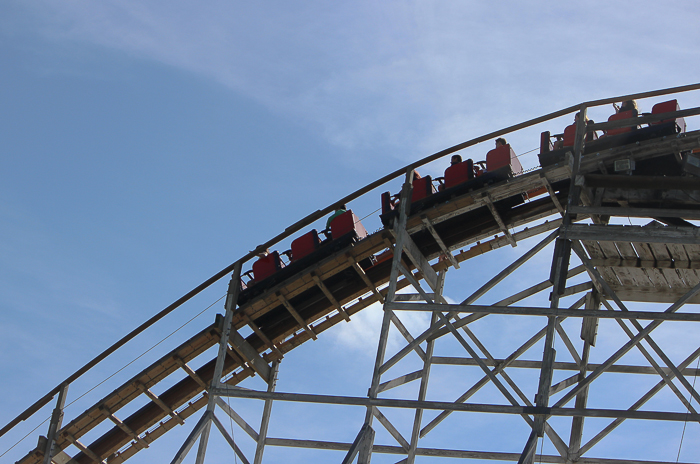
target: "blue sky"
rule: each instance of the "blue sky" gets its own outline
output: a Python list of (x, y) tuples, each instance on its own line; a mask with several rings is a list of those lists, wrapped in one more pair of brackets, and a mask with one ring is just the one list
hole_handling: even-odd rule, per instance
[[(4, 1), (0, 5), (0, 358), (3, 376), (0, 420), (3, 424), (121, 336), (215, 272), (302, 217), (410, 161), (485, 133), (586, 100), (692, 83), (698, 81), (698, 3), (685, 0), (662, 6), (657, 2), (425, 2), (287, 3), (111, 1)], [(379, 313), (366, 314), (290, 354), (282, 365), (280, 389), (364, 395), (369, 382)], [(217, 300), (226, 289), (223, 282), (171, 316), (71, 388), (70, 401), (77, 397)], [(210, 323), (223, 306), (219, 303), (103, 387), (71, 407), (70, 418), (189, 335)], [(131, 462), (167, 462), (192, 425), (186, 425), (138, 455)], [(489, 276), (466, 269), (453, 273), (462, 280), (447, 291), (456, 301)], [(537, 147), (539, 130), (561, 130), (570, 117), (558, 124), (508, 138), (519, 154)], [(333, 440), (351, 440), (361, 424), (363, 411), (352, 411)], [(515, 255), (505, 250), (474, 265), (494, 273)], [(323, 439), (309, 422), (308, 434), (286, 428), (273, 420), (273, 435)], [(0, 454), (41, 421), (29, 422), (0, 440)], [(379, 206), (377, 195), (351, 205), (363, 218)], [(34, 435), (2, 458), (18, 459), (34, 446)], [(274, 412), (298, 419), (301, 409), (276, 404)], [(681, 96), (681, 107), (699, 106), (698, 95)], [(380, 227), (376, 215), (367, 219), (369, 231)], [(602, 121), (613, 109), (607, 107), (594, 116)], [(428, 167), (427, 172), (441, 172), (446, 162)], [(522, 285), (547, 278), (523, 277)], [(534, 152), (522, 162), (534, 167)], [(226, 453), (225, 443), (211, 451)], [(473, 158), (488, 148), (475, 147)]]

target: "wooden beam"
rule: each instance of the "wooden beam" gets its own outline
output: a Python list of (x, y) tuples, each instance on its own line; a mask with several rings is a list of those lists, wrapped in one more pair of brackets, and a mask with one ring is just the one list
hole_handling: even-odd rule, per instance
[(459, 264), (452, 254), (448, 249), (442, 239), (434, 228), (432, 223), (430, 221), (426, 216), (422, 216), (422, 220), (426, 227), (437, 243), (445, 256), (446, 256), (455, 268), (455, 269), (459, 269)]
[(378, 420), (392, 436), (401, 446), (406, 451), (408, 451), (410, 446), (408, 442), (386, 417), (378, 408), (372, 408), (373, 414)]
[(326, 297), (348, 323), (350, 321), (350, 317), (323, 282), (320, 278), (313, 270), (310, 274), (315, 283), (319, 287)]
[(405, 229), (397, 233), (401, 235), (401, 240), (397, 239), (397, 243), (400, 241), (403, 245), (403, 249), (416, 268), (421, 274), (423, 278), (433, 291), (436, 289), (438, 280), (437, 278), (437, 274)]
[[(483, 195), (483, 200), (502, 231), (507, 238), (512, 247), (516, 247), (517, 244), (500, 215), (496, 209), (492, 200), (488, 192)], [(558, 206), (561, 207), (561, 205)]]
[(694, 177), (668, 176), (657, 176), (635, 175), (631, 176), (623, 175), (604, 175), (591, 173), (585, 175), (585, 182), (587, 186), (595, 188), (619, 188), (642, 189), (679, 190), (689, 191), (700, 190), (700, 178)]
[(183, 359), (176, 355), (172, 357), (179, 366), (204, 390), (206, 395), (208, 387), (204, 381), (197, 375), (195, 371), (190, 368)]
[(253, 347), (239, 334), (237, 330), (231, 330), (229, 338), (233, 348), (247, 363), (252, 369), (260, 375), (263, 380), (268, 381), (270, 377), (270, 367), (267, 363)]
[(654, 208), (618, 207), (572, 206), (568, 207), (571, 214), (597, 215), (603, 215), (621, 217), (649, 218), (660, 217), (694, 219), (700, 219), (700, 210), (684, 209)]
[(99, 408), (111, 421), (125, 433), (133, 438), (140, 447), (144, 448), (148, 448), (148, 442), (142, 438), (122, 421), (115, 416), (106, 406), (102, 405)]
[(228, 405), (222, 398), (218, 397), (216, 399), (216, 404), (244, 431), (252, 438), (257, 442), (258, 440), (258, 435), (257, 431), (244, 420), (241, 416), (237, 414), (235, 410)]
[(322, 404), (351, 405), (369, 407), (384, 407), (404, 409), (414, 409), (418, 408), (434, 410), (446, 410), (470, 412), (479, 412), (522, 415), (544, 414), (554, 416), (570, 417), (579, 415), (589, 417), (642, 419), (680, 422), (691, 421), (700, 421), (700, 414), (696, 414), (684, 412), (636, 411), (598, 408), (590, 408), (582, 410), (557, 406), (549, 407), (523, 406), (473, 403), (459, 403), (436, 401), (421, 401), (401, 399), (375, 398), (296, 393), (280, 392), (269, 392), (227, 387), (216, 388), (216, 395), (263, 400), (272, 399), (278, 401), (296, 402)]
[(378, 393), (385, 391), (410, 382), (422, 378), (422, 369), (396, 378), (386, 382), (380, 384), (378, 389)]
[(84, 454), (92, 460), (97, 463), (102, 463), (103, 459), (78, 440), (70, 433), (64, 433), (65, 437)]
[(540, 172), (540, 176), (543, 185), (546, 189), (549, 195), (557, 209), (562, 215), (565, 213), (565, 210), (558, 198), (553, 188), (548, 180), (545, 172)]
[(184, 424), (184, 420), (171, 408), (166, 404), (156, 395), (141, 382), (136, 382), (135, 384), (139, 390), (140, 390), (165, 412), (182, 425)]
[(355, 270), (363, 281), (372, 292), (383, 305), (384, 303), (384, 298), (362, 268), (356, 261), (354, 257), (350, 253), (346, 253), (346, 258), (347, 260)]
[(243, 318), (246, 322), (249, 327), (253, 330), (268, 347), (271, 351), (276, 352), (280, 359), (284, 358), (281, 352), (277, 347), (258, 326), (250, 317), (245, 311), (241, 311), (240, 313)]
[(289, 301), (279, 292), (276, 295), (278, 299), (285, 307), (299, 324), (309, 335), (314, 341), (318, 338), (315, 333), (309, 326), (306, 322), (293, 307)]
[[(662, 243), (695, 244), (700, 243), (700, 228), (678, 227), (648, 227), (613, 225), (600, 225), (572, 224), (562, 231), (563, 238), (575, 240), (635, 242), (650, 243)], [(666, 216), (665, 210), (657, 210), (655, 214), (659, 216)]]

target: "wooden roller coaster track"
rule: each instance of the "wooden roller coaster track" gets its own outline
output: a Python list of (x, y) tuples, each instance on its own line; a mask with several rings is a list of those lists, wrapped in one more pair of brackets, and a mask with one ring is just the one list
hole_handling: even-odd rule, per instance
[[(583, 156), (582, 138), (563, 161), (452, 197), (412, 215), (405, 213), (394, 228), (386, 228), (350, 244), (239, 304), (227, 303), (231, 311), (126, 382), (66, 424), (54, 417), (48, 439), (40, 440), (38, 446), (18, 462), (25, 464), (47, 462), (46, 449), (52, 450), (55, 463), (123, 462), (213, 402), (226, 409), (217, 396), (255, 374), (272, 386), (277, 364), (288, 352), (378, 301), (391, 309), (407, 309), (407, 303), (395, 297), (395, 291), (423, 280), (434, 290), (443, 271), (479, 255), (543, 233), (558, 230), (559, 238), (583, 244), (589, 273), (593, 267), (607, 284), (596, 281), (574, 288), (562, 288), (559, 297), (596, 288), (603, 296), (629, 301), (675, 302), (687, 296), (685, 302), (700, 303), (700, 295), (691, 292), (700, 282), (696, 264), (700, 261), (700, 239), (686, 220), (700, 219), (700, 179), (693, 176), (622, 176), (609, 174), (616, 160), (625, 159), (639, 163), (673, 155), (681, 161), (700, 146), (700, 131), (689, 131), (674, 137), (657, 138), (610, 148), (598, 153)], [(582, 103), (451, 147), (398, 170), (288, 227), (282, 234), (261, 245), (143, 324), (67, 379), (0, 431), (3, 435), (57, 396), (61, 406), (67, 386), (103, 359), (207, 286), (233, 272), (237, 283), (244, 262), (331, 212), (339, 205), (355, 199), (420, 166), (486, 140), (537, 124), (575, 111), (632, 98), (642, 98), (700, 89), (700, 84)], [(609, 216), (649, 217), (670, 225), (653, 230), (662, 240), (651, 237), (649, 229), (607, 225)], [(226, 348), (220, 364), (216, 358), (193, 370), (188, 364), (217, 344)], [(107, 420), (115, 425), (89, 444), (81, 439)], [(157, 396), (153, 387), (178, 372), (182, 379)], [(471, 305), (469, 314), (507, 314), (511, 310)], [(133, 402), (146, 400), (144, 405), (126, 417), (119, 417), (121, 409)], [(362, 455), (361, 445), (368, 436), (362, 431), (353, 447), (335, 447)], [(533, 416), (533, 434), (543, 411), (532, 409), (524, 413)], [(525, 201), (515, 201), (538, 189), (547, 194)], [(424, 453), (411, 444), (398, 453)], [(370, 257), (380, 257), (372, 267), (359, 264)], [(72, 458), (63, 451), (72, 445), (80, 451)], [(551, 363), (555, 368), (579, 370), (578, 366)], [(585, 272), (583, 267), (563, 270), (564, 275)], [(674, 116), (700, 115), (695, 107)], [(667, 316), (649, 315), (640, 318), (674, 319), (673, 312)], [(459, 310), (454, 304), (441, 306), (449, 314)], [(615, 124), (605, 122), (594, 126), (605, 130)], [(238, 331), (247, 327), (253, 332), (245, 338)], [(531, 455), (531, 437), (522, 456)], [(386, 384), (376, 385), (375, 392), (390, 388)], [(502, 303), (504, 309), (520, 298)], [(570, 414), (550, 409), (547, 414)], [(594, 224), (579, 223), (590, 218)], [(375, 452), (386, 452), (375, 445)], [(417, 349), (409, 343), (407, 351)], [(678, 368), (687, 373), (687, 365)]]

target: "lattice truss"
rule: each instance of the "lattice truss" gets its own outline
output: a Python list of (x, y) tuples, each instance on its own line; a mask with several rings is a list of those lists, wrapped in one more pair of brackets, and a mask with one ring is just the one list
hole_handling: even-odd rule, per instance
[[(261, 377), (267, 381), (267, 391), (253, 391), (220, 383), (210, 389), (209, 407), (172, 462), (180, 462), (201, 435), (197, 461), (203, 462), (209, 428), (213, 422), (243, 462), (250, 462), (217, 418), (214, 406), (218, 405), (257, 445), (253, 462), (261, 463), (265, 445), (301, 447), (347, 451), (343, 463), (378, 461), (409, 463), (445, 457), (527, 462), (584, 462), (591, 463), (664, 462), (595, 457), (596, 445), (615, 438), (614, 431), (623, 424), (642, 421), (699, 422), (700, 396), (694, 387), (699, 340), (682, 340), (687, 351), (681, 361), (673, 360), (667, 352), (678, 353), (674, 338), (664, 337), (666, 346), (653, 337), (662, 324), (672, 332), (683, 322), (699, 322), (700, 314), (691, 311), (700, 300), (700, 278), (691, 264), (700, 258), (696, 231), (687, 227), (663, 227), (652, 221), (648, 227), (572, 223), (565, 212), (560, 226), (460, 303), (455, 303), (443, 292), (448, 275), (444, 265), (438, 273), (422, 254), (405, 229), (406, 213), (402, 211), (393, 229), (393, 265), (383, 304), (384, 312), (375, 366), (367, 398), (275, 392), (278, 363), (273, 363)], [(367, 416), (353, 443), (266, 438), (273, 400), (365, 406)], [(549, 253), (554, 243), (551, 268), (542, 265), (542, 281), (489, 305), (478, 303), (492, 297), (494, 287), (539, 255)], [(260, 428), (254, 429), (220, 397), (258, 398), (265, 401)], [(402, 319), (416, 310), (429, 313), (429, 325), (420, 333), (411, 334)], [(518, 332), (503, 330), (503, 336), (483, 327), (489, 318), (506, 328), (504, 321), (527, 321)], [(455, 369), (452, 384), (433, 383), (429, 393), (429, 380), (435, 367)], [(522, 306), (522, 301), (540, 295), (549, 296), (549, 307)], [(389, 333), (395, 329), (405, 341), (404, 345), (388, 352)], [(632, 456), (637, 445), (615, 443), (622, 456)], [(389, 444), (374, 443), (375, 430), (396, 441)], [(453, 353), (456, 346), (462, 356), (439, 356), (441, 343)], [(418, 385), (417, 397), (407, 398), (405, 385)], [(447, 249), (437, 262), (448, 261), (460, 268)], [(400, 281), (410, 284), (409, 293), (396, 293)], [(605, 328), (606, 339), (597, 340), (598, 325)], [(643, 407), (649, 402), (666, 407), (665, 411)], [(555, 453), (538, 453), (537, 444), (545, 445)], [(640, 311), (632, 307), (634, 300), (647, 302)], [(641, 376), (644, 392), (632, 387)], [(504, 453), (509, 444), (519, 443), (519, 449)], [(649, 302), (663, 303), (664, 309), (650, 308)], [(411, 183), (404, 184), (403, 197), (408, 197)], [(653, 402), (664, 391), (665, 401)], [(446, 399), (457, 387), (461, 393)], [(454, 446), (462, 443), (472, 445), (468, 448)], [(420, 439), (431, 446), (418, 446)], [(401, 370), (417, 364), (418, 369)]]
[[(696, 199), (686, 192), (699, 192), (696, 177), (609, 176), (605, 168), (622, 157), (639, 160), (670, 152), (675, 156), (700, 148), (698, 133), (615, 149), (583, 158), (586, 117), (578, 117), (575, 145), (563, 164), (516, 177), (499, 187), (465, 195), (429, 211), (408, 218), (414, 173), (408, 169), (393, 226), (362, 241), (341, 256), (330, 256), (283, 290), (283, 283), (252, 303), (237, 308), (243, 259), (235, 263), (223, 317), (96, 404), (65, 427), (60, 427), (68, 382), (62, 385), (47, 437), (22, 460), (23, 464), (85, 462), (121, 463), (204, 407), (205, 411), (171, 462), (181, 463), (197, 443), (196, 464), (204, 462), (213, 424), (242, 463), (261, 463), (267, 446), (317, 449), (321, 461), (336, 460), (326, 450), (341, 452), (344, 463), (431, 461), (446, 457), (501, 461), (604, 464), (673, 462), (676, 455), (671, 449), (660, 458), (643, 455), (643, 450), (677, 447), (686, 422), (697, 436), (699, 395), (694, 386), (700, 357), (700, 336), (693, 330), (700, 317), (696, 304), (700, 303), (700, 228), (686, 220), (700, 220)], [(275, 391), (282, 356), (340, 321), (346, 320), (376, 301), (384, 306), (375, 363), (367, 396), (338, 396)], [(341, 442), (267, 437), (274, 401), (356, 406), (366, 413), (353, 442)], [(464, 260), (506, 245), (526, 247), (524, 240), (539, 235), (540, 241), (462, 301), (447, 294), (463, 284), (465, 274), (481, 272), (477, 265), (457, 272)], [(486, 206), (495, 228), (446, 244), (440, 236), (438, 222)], [(542, 188), (552, 202), (529, 204), (522, 217), (500, 214), (496, 202)], [(312, 317), (304, 317), (292, 297), (310, 287), (318, 287), (330, 305)], [(254, 320), (280, 304), (296, 322), (269, 336)], [(224, 397), (263, 400), (260, 426), (251, 426)], [(386, 247), (392, 252), (390, 273), (370, 277), (358, 263)], [(329, 278), (346, 268), (363, 282), (340, 299), (328, 286)], [(621, 429), (654, 423), (653, 445), (618, 441)], [(93, 427), (108, 419), (116, 426), (89, 446), (79, 442)], [(123, 421), (115, 416), (122, 406), (145, 395), (151, 402)], [(158, 396), (149, 389), (179, 369), (188, 376)], [(426, 257), (410, 234), (421, 228), (437, 243)], [(218, 357), (194, 371), (187, 363), (218, 343)], [(643, 218), (642, 226), (610, 225), (610, 216)], [(254, 374), (264, 382), (260, 391), (235, 386)], [(503, 235), (453, 255), (460, 247), (489, 237), (493, 229)], [(514, 228), (542, 220), (558, 212), (562, 217), (514, 232)], [(237, 442), (250, 439), (255, 443), (255, 455), (246, 456), (243, 445)], [(415, 312), (429, 315), (422, 330), (415, 329)], [(235, 423), (242, 433), (230, 434), (221, 419)], [(62, 450), (72, 445), (81, 452), (72, 458)], [(401, 346), (388, 342), (393, 333), (400, 334)], [(235, 329), (253, 329), (247, 339)], [(699, 114), (698, 107), (676, 115)], [(511, 292), (506, 298), (502, 291), (507, 282)]]

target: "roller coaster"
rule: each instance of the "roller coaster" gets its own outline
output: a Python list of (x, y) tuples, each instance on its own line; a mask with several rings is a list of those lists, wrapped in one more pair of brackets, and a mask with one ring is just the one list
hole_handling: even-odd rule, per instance
[[(401, 168), (301, 220), (220, 271), (105, 350), (0, 430), (0, 437), (56, 400), (48, 431), (19, 464), (122, 463), (180, 424), (190, 427), (190, 434), (171, 462), (181, 463), (197, 442), (196, 464), (204, 462), (213, 423), (242, 462), (261, 463), (267, 446), (316, 449), (322, 462), (330, 460), (329, 449), (342, 453), (342, 463), (368, 463), (373, 456), (390, 455), (399, 463), (444, 458), (560, 463), (666, 462), (639, 459), (632, 444), (624, 458), (594, 457), (595, 447), (623, 423), (634, 421), (700, 422), (700, 398), (691, 377), (697, 376), (700, 339), (683, 360), (672, 359), (650, 334), (656, 328), (700, 323), (700, 230), (694, 223), (700, 215), (700, 131), (687, 130), (685, 119), (700, 114), (700, 108), (681, 109), (683, 93), (700, 89), (693, 85), (585, 102), (464, 142)], [(276, 392), (279, 365), (288, 352), (378, 302), (384, 309), (375, 365), (366, 397)], [(111, 354), (203, 290), (231, 275), (222, 316), (77, 416), (63, 420), (68, 387)], [(366, 411), (353, 442), (340, 442), (270, 437), (267, 433), (274, 401), (355, 406)], [(499, 415), (527, 425), (518, 449), (456, 448), (448, 443), (440, 448), (419, 447), (419, 441), (452, 414)], [(419, 176), (417, 169), (485, 142), (575, 113), (575, 122), (559, 134), (543, 131), (539, 141), (539, 166), (524, 170), (514, 151), (505, 141), (487, 154), (484, 162), (453, 158), (443, 177)], [(541, 240), (460, 303), (452, 303), (443, 292), (448, 269), (469, 269), (469, 259), (542, 235)], [(488, 336), (478, 337), (478, 321), (527, 317), (546, 322), (505, 353), (491, 354)], [(551, 266), (541, 282), (488, 305), (477, 301), (553, 243)], [(427, 400), (431, 366), (475, 369), (480, 379), (455, 398)], [(616, 405), (590, 405), (590, 391), (611, 375), (655, 377), (656, 383), (640, 397), (620, 385)], [(594, 123), (586, 117), (589, 109), (620, 102), (665, 97), (649, 113), (615, 112), (606, 123)], [(382, 229), (369, 234), (348, 203), (371, 194), (382, 207)], [(252, 427), (223, 398), (251, 398), (265, 402), (259, 428)], [(218, 417), (224, 414), (255, 443), (255, 456), (246, 455)], [(605, 341), (613, 347), (592, 361), (602, 324), (617, 324), (624, 334)], [(412, 310), (430, 313), (430, 322), (421, 334), (411, 334), (400, 318)], [(663, 390), (678, 402), (668, 410), (646, 410), (643, 405)], [(383, 411), (408, 408), (415, 415), (410, 424), (394, 424)], [(436, 356), (434, 346), (446, 338), (460, 347), (461, 356)], [(501, 401), (470, 402), (485, 385), (493, 386)], [(421, 368), (388, 378), (408, 356), (416, 356)], [(548, 292), (549, 306), (515, 306), (519, 301)], [(397, 386), (417, 385), (414, 399), (389, 396)], [(388, 349), (389, 330), (396, 330), (406, 343), (394, 353)], [(265, 384), (263, 391), (240, 388), (241, 381), (257, 375)], [(399, 177), (404, 179), (400, 192), (376, 193)], [(84, 438), (106, 422), (114, 425), (87, 444)], [(323, 238), (312, 226), (333, 213)], [(537, 453), (538, 440), (548, 440), (556, 454)], [(377, 428), (396, 442), (389, 444), (374, 443)], [(647, 363), (622, 363), (634, 349)], [(218, 356), (201, 364), (204, 352), (218, 345)], [(535, 381), (523, 381), (513, 371), (533, 371)], [(627, 226), (614, 218), (637, 218), (645, 224)], [(288, 252), (272, 249), (287, 239), (292, 239)], [(156, 395), (153, 387), (168, 379), (169, 387)], [(124, 417), (119, 412), (128, 405), (135, 411)], [(538, 359), (522, 359), (535, 353), (542, 353)], [(493, 436), (509, 432), (496, 428)]]

